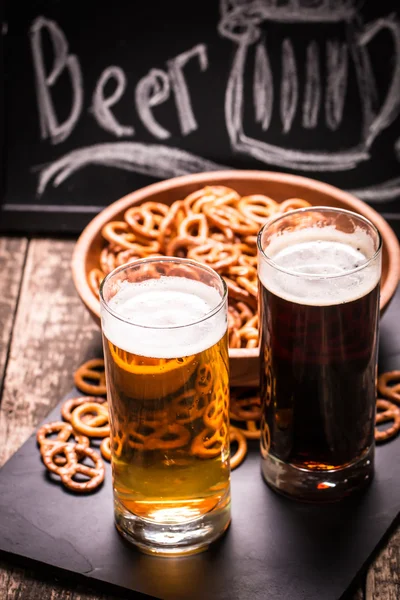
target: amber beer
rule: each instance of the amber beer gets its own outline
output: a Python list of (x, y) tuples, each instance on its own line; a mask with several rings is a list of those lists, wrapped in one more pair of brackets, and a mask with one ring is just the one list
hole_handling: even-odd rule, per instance
[[(196, 264), (184, 265), (183, 275), (175, 266), (188, 261), (147, 259), (115, 271), (104, 284), (102, 292), (109, 300), (103, 302), (102, 321), (108, 395), (111, 425), (111, 442), (116, 524), (122, 533), (145, 551), (169, 554), (187, 553), (203, 549), (227, 528), (230, 518), (230, 487), (228, 413), (229, 394), (226, 307), (226, 294), (222, 280), (211, 270)], [(116, 293), (113, 278), (118, 280)]]
[(263, 472), (268, 483), (282, 492), (305, 499), (338, 498), (371, 479), (373, 466), (377, 340), (379, 310), (380, 242), (379, 234), (370, 223), (355, 215), (329, 209), (295, 211), (260, 233), (260, 262), (259, 266), (261, 331), (261, 391), (263, 402), (263, 415), (261, 448)]

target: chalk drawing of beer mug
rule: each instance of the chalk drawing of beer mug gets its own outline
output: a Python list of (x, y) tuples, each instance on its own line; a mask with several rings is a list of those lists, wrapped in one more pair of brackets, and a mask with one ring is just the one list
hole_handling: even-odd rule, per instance
[[(313, 171), (339, 171), (351, 169), (370, 158), (370, 148), (376, 137), (400, 115), (400, 24), (394, 15), (383, 17), (366, 24), (361, 21), (359, 0), (220, 0), (221, 18), (218, 28), (220, 35), (234, 43), (235, 53), (225, 95), (225, 112), (226, 124), (232, 147), (237, 152), (251, 156), (267, 164)], [(372, 63), (381, 55), (371, 53), (371, 44), (381, 32), (389, 33), (391, 38), (390, 48), (393, 64), (388, 82), (377, 85)]]

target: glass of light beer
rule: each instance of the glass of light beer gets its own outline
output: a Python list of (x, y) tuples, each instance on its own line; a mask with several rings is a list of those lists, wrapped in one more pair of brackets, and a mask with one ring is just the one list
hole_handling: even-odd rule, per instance
[(168, 555), (189, 554), (203, 550), (226, 530), (230, 522), (229, 371), (227, 333), (227, 288), (221, 277), (205, 265), (185, 259), (156, 257), (139, 260), (117, 268), (104, 279), (101, 288), (101, 313), (111, 434), (111, 448), (116, 526), (120, 533), (144, 552)]
[(377, 352), (381, 263), (381, 237), (375, 226), (366, 219), (349, 211), (322, 207), (315, 207), (293, 211), (268, 222), (258, 235), (260, 320), (261, 392), (263, 415), (261, 425), (261, 456), (263, 477), (271, 487), (287, 495), (310, 501), (339, 499), (369, 482), (373, 477)]

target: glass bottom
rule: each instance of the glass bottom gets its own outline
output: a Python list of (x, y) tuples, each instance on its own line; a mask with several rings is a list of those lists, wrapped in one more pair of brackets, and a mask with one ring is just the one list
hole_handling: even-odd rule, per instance
[(194, 554), (206, 550), (210, 544), (218, 539), (227, 529), (231, 521), (230, 500), (230, 489), (214, 509), (202, 516), (187, 522), (172, 523), (168, 522), (163, 523), (151, 521), (142, 518), (130, 512), (115, 497), (114, 501), (115, 523), (118, 531), (125, 539), (136, 546), (144, 553), (162, 556), (178, 556)]
[(360, 459), (341, 468), (329, 470), (307, 470), (282, 461), (270, 455), (262, 459), (261, 467), (263, 476), (267, 484), (276, 491), (294, 499), (311, 502), (337, 501), (363, 488), (371, 482), (374, 474), (374, 446), (371, 446)]

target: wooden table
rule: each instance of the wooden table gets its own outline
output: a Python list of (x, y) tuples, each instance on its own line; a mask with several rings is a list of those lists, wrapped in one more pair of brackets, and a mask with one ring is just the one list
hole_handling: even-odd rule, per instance
[[(0, 466), (4, 463), (30, 435), (37, 425), (72, 387), (72, 373), (81, 363), (97, 354), (101, 344), (100, 333), (80, 301), (74, 289), (70, 273), (70, 263), (75, 240), (12, 237), (0, 237)], [(37, 573), (34, 569), (21, 568), (7, 558), (0, 556), (0, 600), (78, 600), (124, 598), (125, 594), (103, 595), (87, 587), (56, 578), (51, 571)], [(374, 561), (360, 587), (349, 595), (350, 600), (400, 600), (400, 527), (398, 527)]]

